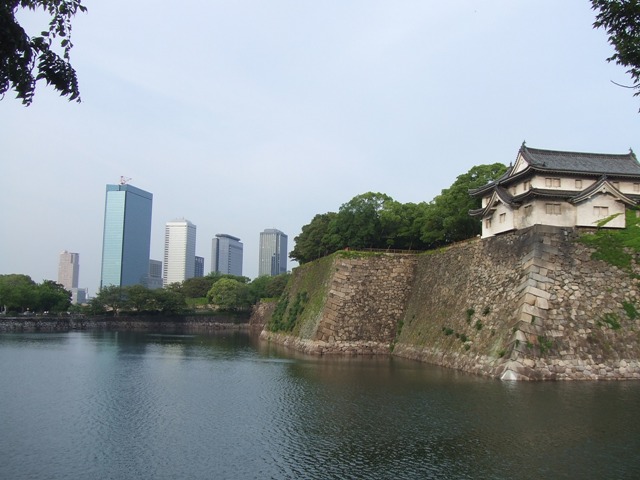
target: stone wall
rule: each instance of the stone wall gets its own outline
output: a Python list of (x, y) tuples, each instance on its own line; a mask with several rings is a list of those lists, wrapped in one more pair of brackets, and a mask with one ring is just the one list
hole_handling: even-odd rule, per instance
[[(295, 269), (288, 297), (293, 298), (303, 292), (311, 297), (292, 335), (275, 334), (266, 330), (262, 334), (263, 338), (290, 346), (307, 353), (330, 354), (388, 354), (390, 346), (395, 339), (397, 326), (405, 310), (405, 305), (411, 291), (416, 262), (416, 255), (366, 254), (341, 252), (315, 265), (311, 264)], [(311, 277), (323, 285), (316, 289), (310, 287), (304, 277)]]
[(248, 327), (247, 319), (235, 316), (216, 315), (212, 316), (152, 317), (139, 316), (103, 317), (86, 317), (73, 315), (66, 317), (40, 317), (36, 316), (22, 317), (0, 317), (0, 332), (62, 332), (76, 330), (105, 330), (167, 332), (205, 332), (223, 329), (244, 329)]
[[(420, 256), (336, 256), (323, 281), (327, 283), (321, 307), (316, 309), (312, 321), (302, 317), (291, 335), (263, 331), (262, 337), (310, 353), (387, 353), (506, 380), (557, 379), (623, 379), (640, 378), (640, 321), (633, 312), (640, 311), (640, 289), (638, 280), (618, 268), (591, 258), (592, 251), (578, 241), (574, 229), (537, 226), (483, 240), (475, 239)], [(309, 276), (314, 267), (305, 265), (299, 276)]]

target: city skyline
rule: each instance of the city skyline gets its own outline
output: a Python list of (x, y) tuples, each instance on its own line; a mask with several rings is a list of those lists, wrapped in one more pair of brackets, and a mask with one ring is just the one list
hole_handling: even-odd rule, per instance
[[(203, 2), (174, 9), (152, 8), (150, 2), (92, 2), (87, 13), (74, 16), (71, 61), (77, 72), (82, 103), (70, 102), (39, 80), (32, 106), (24, 107), (9, 91), (1, 101), (2, 177), (8, 180), (0, 191), (0, 208), (14, 233), (0, 239), (0, 274), (23, 273), (38, 281), (56, 278), (60, 251), (79, 252), (82, 263), (80, 283), (95, 294), (100, 284), (105, 183), (117, 183), (120, 174), (132, 178), (133, 185), (154, 193), (150, 257), (163, 260), (164, 221), (185, 216), (199, 226), (196, 254), (210, 260), (211, 238), (224, 231), (244, 240), (244, 276), (258, 277), (259, 232), (272, 225), (289, 234), (289, 246), (315, 215), (336, 211), (356, 195), (380, 191), (401, 203), (429, 202), (473, 166), (515, 161), (513, 146), (525, 142), (549, 150), (625, 153), (630, 147), (639, 152), (640, 99), (621, 86), (631, 82), (624, 68), (605, 60), (615, 52), (602, 29), (593, 29), (595, 15), (589, 2), (560, 2), (554, 0), (427, 2), (404, 1), (390, 2), (303, 2), (292, 9), (289, 1)], [(43, 31), (42, 16), (25, 9), (20, 23), (31, 36)], [(174, 25), (176, 35), (157, 36), (157, 25)], [(140, 38), (155, 38), (152, 50)], [(120, 27), (117, 35), (112, 35), (114, 18)], [(198, 64), (199, 74), (184, 76)]]

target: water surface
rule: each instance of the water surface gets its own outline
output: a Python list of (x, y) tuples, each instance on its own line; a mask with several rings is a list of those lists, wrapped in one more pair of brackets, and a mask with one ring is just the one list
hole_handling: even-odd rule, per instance
[(332, 359), (302, 356), (264, 345), (240, 332), (224, 332), (211, 335), (157, 335), (117, 332), (73, 332), (50, 334), (1, 334), (0, 344), (0, 478), (7, 479), (351, 479), (443, 479), (640, 478), (640, 386), (639, 382), (505, 383), (400, 359), (362, 358)]

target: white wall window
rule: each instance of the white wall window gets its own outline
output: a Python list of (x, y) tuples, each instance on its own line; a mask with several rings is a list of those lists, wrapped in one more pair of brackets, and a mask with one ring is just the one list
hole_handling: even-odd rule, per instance
[(605, 217), (609, 216), (609, 207), (605, 206), (594, 206), (593, 209), (594, 216), (599, 217)]
[(633, 191), (636, 192), (640, 192), (640, 183), (634, 183), (633, 186)]
[(559, 178), (545, 178), (545, 186), (548, 187), (553, 188), (557, 188), (561, 186), (561, 179)]
[(549, 215), (560, 215), (561, 213), (561, 204), (557, 203), (547, 203), (546, 206), (546, 213)]
[(485, 228), (491, 228), (491, 218), (487, 218), (486, 220), (485, 218)]
[(524, 208), (524, 215), (527, 216), (531, 216), (533, 210), (532, 205), (526, 205)]
[(611, 182), (614, 187), (619, 190), (620, 186), (619, 182)]
[(575, 182), (575, 188), (578, 189), (582, 189), (582, 180), (580, 179), (576, 179)]
[(523, 188), (525, 192), (531, 189), (531, 181), (529, 180), (525, 180), (524, 183)]
[(505, 223), (506, 219), (506, 213), (501, 213), (499, 216), (499, 222), (501, 223)]

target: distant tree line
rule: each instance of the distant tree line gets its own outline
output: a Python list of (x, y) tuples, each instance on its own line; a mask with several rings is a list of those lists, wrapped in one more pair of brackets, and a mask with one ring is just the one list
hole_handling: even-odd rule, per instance
[(284, 274), (273, 277), (267, 276), (259, 277), (251, 281), (248, 277), (214, 273), (202, 277), (191, 278), (179, 283), (169, 284), (166, 288), (152, 290), (140, 285), (124, 286), (126, 287), (110, 286), (102, 288), (90, 302), (87, 309), (89, 313), (97, 314), (110, 312), (117, 316), (122, 313), (147, 314), (173, 314), (185, 312), (198, 307), (207, 308), (212, 307), (216, 310), (228, 312), (247, 310), (261, 298), (270, 297), (279, 297), (286, 285), (289, 275)]
[(468, 190), (481, 186), (500, 177), (507, 169), (502, 163), (495, 164), (475, 166), (466, 173), (457, 177), (456, 181), (430, 202), (404, 204), (396, 201), (386, 194), (369, 192), (357, 196), (341, 206), (338, 212), (330, 212), (316, 215), (309, 224), (303, 226), (300, 234), (294, 238), (295, 246), (289, 257), (303, 264), (342, 249), (380, 249), (427, 250), (472, 237), (482, 232), (480, 221), (469, 216), (467, 211), (480, 207), (480, 199), (469, 197)]
[(258, 277), (252, 281), (247, 277), (212, 273), (204, 277), (191, 278), (179, 283), (175, 283), (161, 289), (149, 289), (142, 285), (118, 286), (103, 287), (85, 306), (71, 305), (71, 293), (62, 286), (50, 280), (46, 280), (39, 284), (35, 283), (29, 276), (20, 274), (0, 275), (0, 312), (10, 314), (71, 312), (90, 314), (170, 314), (183, 313), (193, 309), (197, 306), (226, 312), (246, 310), (262, 298), (277, 298), (283, 292), (290, 274)]
[(0, 311), (7, 314), (18, 313), (37, 313), (50, 312), (54, 313), (67, 311), (71, 304), (71, 292), (65, 289), (62, 285), (50, 280), (45, 280), (41, 283), (34, 282), (30, 276), (21, 274), (6, 274), (0, 276)]

